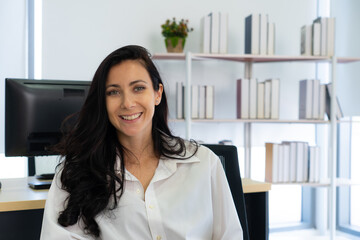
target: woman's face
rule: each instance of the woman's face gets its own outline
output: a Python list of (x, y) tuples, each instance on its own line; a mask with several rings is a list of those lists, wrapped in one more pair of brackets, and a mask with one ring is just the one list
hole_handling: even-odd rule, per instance
[(160, 84), (158, 91), (155, 91), (150, 77), (146, 69), (138, 61), (132, 60), (127, 60), (117, 65), (114, 66), (110, 69), (106, 83), (106, 106), (109, 119), (112, 125), (116, 128), (118, 137), (120, 141), (135, 137), (141, 137), (142, 139), (146, 139), (151, 136), (152, 120), (156, 105), (160, 104), (163, 88), (164, 87)]

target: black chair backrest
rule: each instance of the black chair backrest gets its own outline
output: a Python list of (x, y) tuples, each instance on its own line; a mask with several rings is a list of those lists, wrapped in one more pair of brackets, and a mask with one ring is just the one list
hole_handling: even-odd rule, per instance
[(237, 150), (236, 146), (231, 145), (209, 144), (201, 144), (207, 147), (215, 153), (220, 159), (223, 165), (232, 195), (235, 205), (240, 222), (243, 230), (243, 234), (244, 240), (249, 240), (249, 234), (247, 218), (245, 202), (245, 199), (243, 191), (242, 184), (239, 167), (238, 159)]

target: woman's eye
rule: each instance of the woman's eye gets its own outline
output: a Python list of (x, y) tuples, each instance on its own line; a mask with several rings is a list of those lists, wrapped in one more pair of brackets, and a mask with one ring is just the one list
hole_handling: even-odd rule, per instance
[(119, 94), (119, 91), (115, 90), (110, 90), (112, 91), (108, 91), (107, 94), (109, 96), (115, 95)]
[(135, 92), (141, 91), (145, 89), (145, 87), (141, 86), (137, 86), (139, 87), (135, 87)]

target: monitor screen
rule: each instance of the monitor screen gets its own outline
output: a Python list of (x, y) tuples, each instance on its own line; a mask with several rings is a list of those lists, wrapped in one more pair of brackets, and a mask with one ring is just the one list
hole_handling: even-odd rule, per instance
[(57, 80), (10, 79), (8, 77), (5, 81), (5, 156), (34, 156), (55, 155), (48, 150), (48, 147), (59, 142), (62, 135), (60, 129), (62, 123), (65, 118), (70, 115), (79, 112), (85, 100), (89, 90), (91, 82), (87, 81)]

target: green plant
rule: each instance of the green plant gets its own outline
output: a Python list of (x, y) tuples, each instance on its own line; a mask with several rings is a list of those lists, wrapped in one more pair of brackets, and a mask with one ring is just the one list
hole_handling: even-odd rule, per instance
[(161, 25), (162, 31), (162, 35), (166, 38), (165, 42), (167, 46), (167, 42), (166, 39), (171, 39), (171, 43), (174, 48), (177, 45), (179, 38), (183, 38), (183, 45), (182, 43), (183, 47), (185, 43), (185, 38), (187, 37), (189, 32), (193, 31), (193, 28), (189, 28), (188, 25), (188, 20), (181, 19), (178, 23), (174, 17), (171, 22), (171, 20), (167, 19), (165, 23)]

